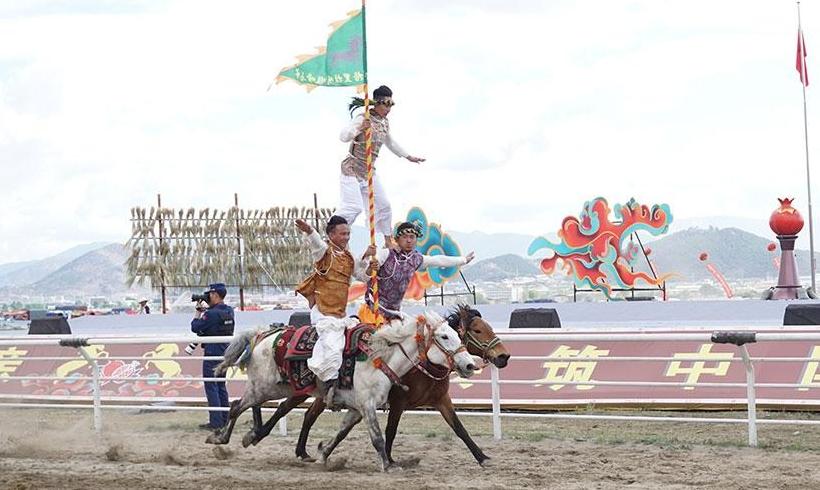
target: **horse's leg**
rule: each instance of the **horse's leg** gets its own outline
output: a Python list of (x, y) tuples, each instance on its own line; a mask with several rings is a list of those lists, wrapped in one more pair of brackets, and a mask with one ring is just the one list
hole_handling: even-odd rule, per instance
[(262, 414), (261, 405), (257, 405), (252, 408), (253, 422), (254, 426), (254, 430), (259, 430), (263, 424), (262, 419)]
[(445, 394), (436, 406), (448, 424), (454, 431), (459, 438), (464, 442), (480, 465), (483, 465), (489, 459), (471, 438), (469, 434), (457, 416), (449, 395)]
[(390, 468), (391, 464), (387, 456), (385, 449), (385, 442), (377, 418), (375, 403), (369, 402), (365, 407), (364, 415), (366, 419), (371, 441), (381, 459), (381, 468), (385, 473)]
[(349, 409), (344, 417), (339, 431), (330, 442), (326, 444), (320, 443), (318, 449), (320, 455), (318, 463), (325, 464), (330, 455), (336, 447), (349, 433), (352, 428), (362, 420), (362, 414), (358, 411), (354, 409)]
[(385, 449), (388, 460), (391, 464), (395, 463), (392, 457), (392, 447), (397, 431), (398, 426), (403, 413), (406, 407), (406, 398), (402, 395), (393, 397), (390, 401), (390, 406), (386, 429), (385, 432)]
[(277, 422), (294, 408), (307, 399), (307, 395), (299, 395), (301, 396), (289, 397), (281, 402), (274, 413), (267, 422), (261, 425), (261, 408), (260, 411), (260, 423), (258, 428), (255, 420), (255, 427), (244, 436), (242, 442), (243, 447), (247, 447), (252, 444), (255, 445), (269, 434)]
[(302, 460), (307, 462), (316, 461), (307, 453), (306, 449), (308, 437), (312, 426), (324, 410), (326, 405), (323, 398), (316, 398), (304, 415), (303, 422), (296, 448), (296, 456)]
[(253, 427), (250, 431), (257, 433), (260, 431), (263, 424), (262, 419), (262, 405), (256, 405), (252, 407)]
[(227, 424), (208, 436), (205, 442), (211, 444), (228, 444), (237, 419), (241, 413), (251, 407), (257, 406), (263, 401), (256, 398), (254, 390), (247, 390), (240, 399), (231, 402), (230, 409), (228, 413), (229, 420)]

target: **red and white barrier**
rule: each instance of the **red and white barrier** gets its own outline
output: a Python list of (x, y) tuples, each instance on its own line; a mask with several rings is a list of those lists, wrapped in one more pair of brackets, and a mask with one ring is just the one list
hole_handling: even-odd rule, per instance
[[(820, 330), (796, 327), (785, 332), (782, 328), (756, 332), (756, 342), (740, 346), (712, 343), (712, 333), (704, 330), (596, 332), (562, 331), (546, 333), (510, 332), (499, 335), (513, 355), (506, 369), (486, 368), (469, 379), (452, 378), (451, 395), (457, 405), (491, 409), (495, 437), (500, 438), (502, 408), (547, 408), (598, 405), (696, 408), (748, 405), (747, 419), (716, 419), (723, 423), (748, 423), (750, 428), (749, 443), (756, 446), (756, 405), (761, 404), (776, 407), (820, 407)], [(95, 411), (95, 426), (101, 427), (101, 409), (115, 406), (146, 407), (133, 402), (203, 402), (203, 382), (218, 379), (201, 377), (201, 356), (186, 356), (183, 348), (190, 342), (226, 342), (229, 338), (166, 337), (162, 338), (117, 337), (85, 339), (82, 347), (60, 347), (58, 336), (0, 338), (0, 398), (32, 401), (13, 405), (52, 406), (55, 401), (66, 402), (91, 401)], [(239, 397), (244, 389), (244, 374), (235, 368), (227, 374), (230, 397)], [(557, 414), (532, 414), (536, 416), (568, 416)]]

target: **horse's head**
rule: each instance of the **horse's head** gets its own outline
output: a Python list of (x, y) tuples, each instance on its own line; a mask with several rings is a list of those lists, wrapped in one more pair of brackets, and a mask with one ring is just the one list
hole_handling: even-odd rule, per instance
[(472, 357), (462, 343), (456, 330), (450, 327), (445, 319), (433, 312), (427, 312), (419, 318), (419, 322), (427, 323), (426, 336), (430, 336), (427, 350), (425, 355), (431, 363), (449, 367), (456, 370), (461, 378), (467, 378), (473, 375), (477, 367)]
[(500, 368), (505, 368), (511, 355), (494, 332), (491, 326), (482, 318), (481, 313), (465, 304), (460, 304), (455, 311), (447, 317), (448, 325), (456, 330), (470, 354), (478, 356)]

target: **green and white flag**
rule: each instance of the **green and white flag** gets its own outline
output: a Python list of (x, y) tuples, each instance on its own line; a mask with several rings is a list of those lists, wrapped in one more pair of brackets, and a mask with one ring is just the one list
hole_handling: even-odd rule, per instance
[(297, 57), (299, 63), (282, 69), (276, 79), (277, 84), (284, 80), (289, 79), (306, 86), (309, 91), (318, 86), (325, 86), (332, 87), (361, 85), (367, 83), (366, 52), (366, 41), (364, 25), (365, 17), (364, 9), (349, 12), (346, 19), (331, 24), (332, 31), (324, 48), (318, 48), (318, 53), (313, 55), (304, 55)]

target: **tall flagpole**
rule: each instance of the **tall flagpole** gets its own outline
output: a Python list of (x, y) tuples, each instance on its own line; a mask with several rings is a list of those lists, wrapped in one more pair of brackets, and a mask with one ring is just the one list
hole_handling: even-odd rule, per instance
[[(375, 231), (375, 201), (372, 153), (372, 129), (370, 126), (370, 102), (368, 86), (367, 49), (366, 26), (366, 0), (362, 0), (362, 35), (364, 78), (364, 119), (366, 127), (365, 130), (365, 153), (368, 187), (368, 208), (370, 240), (370, 246), (376, 246)], [(375, 269), (371, 275), (370, 285), (373, 299), (374, 316), (378, 319), (379, 303), (377, 273)]]
[[(801, 83), (803, 98), (804, 122), (804, 131), (806, 163), (808, 202), (809, 232), (810, 236), (810, 253), (811, 275), (811, 283), (812, 291), (816, 293), (816, 266), (813, 233), (813, 217), (811, 193), (811, 187), (807, 123), (806, 86), (803, 80), (803, 73), (807, 73), (807, 68), (805, 65), (805, 59), (800, 60), (802, 66), (801, 77)], [(805, 46), (802, 31), (800, 12), (800, 2), (797, 0), (798, 20), (798, 29), (799, 41), (801, 49), (797, 55), (805, 57)]]

